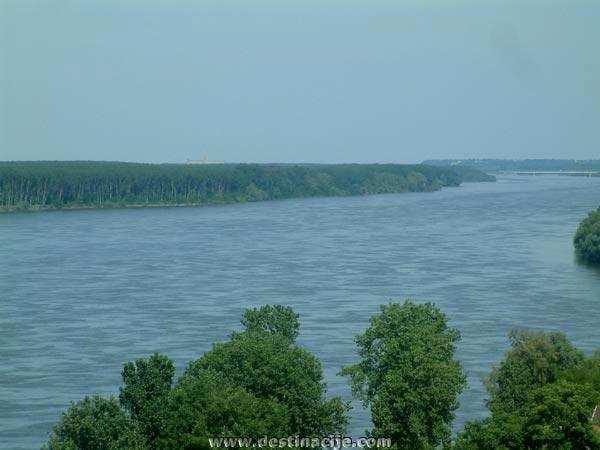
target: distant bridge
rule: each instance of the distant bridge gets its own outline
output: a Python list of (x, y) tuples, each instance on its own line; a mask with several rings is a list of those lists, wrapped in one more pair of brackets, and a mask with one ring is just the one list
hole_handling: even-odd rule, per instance
[(596, 171), (519, 171), (515, 173), (518, 175), (559, 175), (582, 176), (586, 176), (590, 177), (595, 176), (600, 176), (600, 172)]

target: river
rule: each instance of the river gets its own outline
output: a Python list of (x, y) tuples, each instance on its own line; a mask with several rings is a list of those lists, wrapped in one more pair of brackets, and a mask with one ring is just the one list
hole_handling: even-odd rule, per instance
[[(507, 348), (506, 334), (513, 326), (563, 331), (579, 347), (587, 352), (600, 347), (600, 270), (578, 264), (573, 255), (572, 236), (579, 221), (600, 202), (600, 178), (548, 176), (500, 176), (497, 183), (472, 183), (431, 193), (396, 194), (340, 198), (316, 198), (204, 207), (69, 211), (0, 214), (0, 449), (38, 449), (68, 403), (90, 393), (117, 394), (122, 363), (160, 351), (173, 358), (180, 374), (186, 364), (237, 329), (244, 308), (270, 303), (291, 304), (300, 314), (302, 326), (299, 342), (322, 359), (330, 393), (350, 399), (347, 381), (336, 375), (342, 366), (356, 361), (354, 335), (363, 331), (381, 303), (408, 298), (435, 302), (463, 334), (457, 354), (468, 373), (469, 388), (462, 396), (455, 427), (486, 414), (482, 379)], [(368, 425), (368, 416), (355, 401), (349, 432), (360, 436)]]

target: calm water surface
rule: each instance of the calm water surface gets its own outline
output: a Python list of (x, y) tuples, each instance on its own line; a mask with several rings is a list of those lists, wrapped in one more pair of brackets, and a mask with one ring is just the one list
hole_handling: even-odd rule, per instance
[[(64, 407), (87, 394), (118, 392), (122, 363), (160, 350), (174, 359), (180, 372), (188, 360), (196, 358), (237, 327), (244, 308), (269, 303), (291, 304), (302, 316), (301, 342), (323, 360), (330, 393), (350, 398), (346, 380), (335, 375), (342, 366), (356, 361), (353, 336), (365, 329), (369, 317), (387, 300), (410, 298), (437, 302), (464, 336), (458, 354), (468, 373), (469, 388), (462, 398), (455, 426), (485, 414), (482, 379), (507, 348), (506, 333), (513, 326), (565, 331), (575, 344), (587, 351), (600, 347), (600, 271), (575, 263), (571, 241), (576, 224), (592, 208), (600, 205), (600, 178), (522, 177), (501, 177), (497, 183), (468, 184), (438, 192), (346, 198), (305, 199), (212, 207), (73, 211), (0, 215), (0, 449), (38, 449)], [(356, 403), (350, 426), (351, 433), (359, 436), (368, 425), (368, 416)]]

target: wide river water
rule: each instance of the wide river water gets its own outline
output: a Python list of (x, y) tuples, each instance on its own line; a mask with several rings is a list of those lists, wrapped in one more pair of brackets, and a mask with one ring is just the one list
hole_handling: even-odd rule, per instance
[[(0, 222), (0, 449), (37, 449), (69, 402), (93, 393), (117, 394), (122, 363), (160, 351), (173, 358), (180, 373), (188, 363), (238, 327), (243, 309), (268, 303), (291, 304), (300, 314), (302, 326), (299, 341), (322, 359), (330, 393), (350, 399), (346, 380), (336, 375), (342, 366), (357, 361), (353, 337), (363, 331), (380, 304), (406, 298), (437, 303), (463, 335), (457, 354), (468, 374), (469, 388), (462, 396), (455, 427), (461, 427), (465, 420), (485, 416), (485, 392), (481, 380), (507, 349), (506, 334), (513, 326), (562, 331), (586, 353), (600, 346), (600, 270), (578, 264), (573, 256), (572, 237), (579, 220), (600, 203), (600, 178), (503, 176), (495, 183), (473, 183), (436, 192), (340, 198), (316, 198), (207, 207), (69, 211), (1, 214)], [(368, 416), (355, 401), (349, 432), (360, 436), (368, 425)]]

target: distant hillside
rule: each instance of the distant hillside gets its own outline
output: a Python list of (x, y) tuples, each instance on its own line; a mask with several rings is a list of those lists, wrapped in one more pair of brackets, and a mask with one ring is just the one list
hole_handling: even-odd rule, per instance
[(35, 162), (0, 162), (0, 211), (46, 209), (145, 206), (192, 205), (270, 200), (303, 197), (364, 195), (369, 194), (434, 191), (447, 186), (456, 186), (465, 181), (495, 181), (492, 177), (475, 169), (464, 167), (437, 167), (422, 165), (363, 165), (355, 164), (331, 165), (211, 164), (207, 165), (145, 164), (112, 162), (60, 161)]
[(501, 159), (442, 159), (438, 160), (427, 160), (422, 163), (435, 166), (472, 167), (487, 172), (506, 172), (529, 171), (600, 171), (600, 159), (587, 160), (551, 159), (525, 159), (521, 160)]

